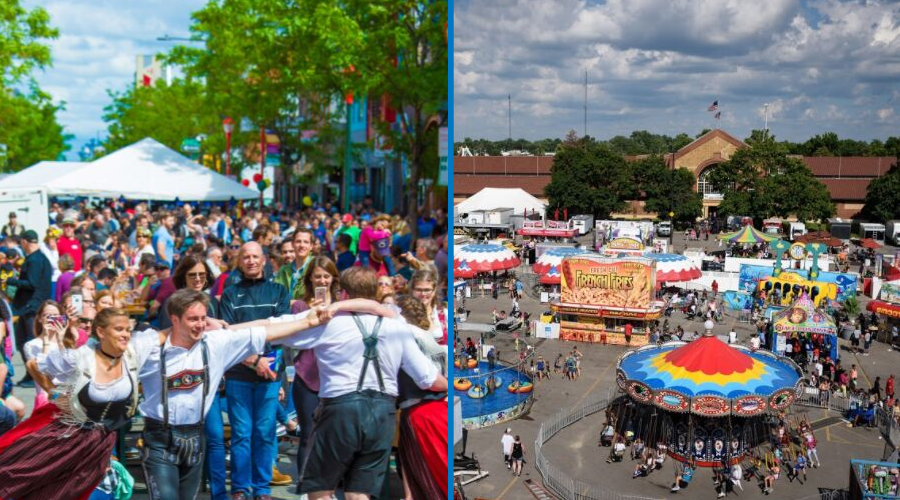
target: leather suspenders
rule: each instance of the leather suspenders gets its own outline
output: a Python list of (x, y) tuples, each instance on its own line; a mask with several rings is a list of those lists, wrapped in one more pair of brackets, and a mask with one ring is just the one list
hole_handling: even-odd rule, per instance
[(376, 320), (374, 327), (371, 333), (367, 332), (364, 325), (356, 313), (353, 313), (352, 316), (363, 338), (365, 349), (363, 354), (364, 360), (358, 381), (357, 392), (362, 392), (365, 378), (369, 363), (373, 361), (380, 389), (382, 393), (386, 393), (381, 369), (380, 367), (377, 347), (378, 341), (378, 334), (383, 318), (379, 316)]
[[(165, 428), (169, 429), (168, 388), (165, 342), (160, 345), (160, 369), (162, 388), (163, 422)], [(203, 363), (203, 388), (200, 411), (201, 415), (199, 425), (203, 426), (205, 419), (205, 403), (209, 389), (209, 375), (208, 348), (204, 338), (200, 340)]]

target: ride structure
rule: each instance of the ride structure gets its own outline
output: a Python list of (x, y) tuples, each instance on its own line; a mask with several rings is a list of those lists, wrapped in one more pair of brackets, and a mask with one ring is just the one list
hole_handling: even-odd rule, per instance
[(635, 349), (622, 355), (617, 362), (617, 384), (622, 394), (610, 408), (607, 416), (620, 435), (632, 434), (653, 445), (665, 445), (671, 457), (684, 462), (692, 460), (699, 466), (711, 467), (741, 461), (769, 439), (778, 416), (787, 413), (799, 394), (803, 371), (792, 361), (765, 351), (754, 351), (742, 346), (727, 345), (707, 331), (704, 336), (689, 343), (677, 341)]

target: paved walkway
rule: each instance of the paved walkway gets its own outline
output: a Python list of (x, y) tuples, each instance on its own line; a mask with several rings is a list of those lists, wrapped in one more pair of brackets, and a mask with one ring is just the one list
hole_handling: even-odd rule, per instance
[[(534, 468), (531, 452), (541, 422), (563, 409), (571, 409), (589, 397), (611, 393), (616, 390), (614, 379), (616, 359), (626, 350), (622, 347), (578, 343), (578, 348), (584, 354), (581, 377), (575, 381), (567, 381), (556, 375), (550, 380), (537, 383), (534, 405), (529, 415), (509, 423), (469, 432), (467, 454), (475, 454), (484, 469), (490, 472), (490, 476), (466, 487), (469, 498), (517, 500), (533, 499), (523, 481), (530, 478), (540, 483), (540, 476)], [(657, 498), (673, 497), (668, 490), (674, 476), (671, 464), (647, 478), (631, 480), (632, 465), (604, 463), (608, 448), (597, 448), (597, 439), (603, 416), (600, 412), (560, 432), (544, 446), (546, 455), (571, 476), (587, 483), (605, 487), (620, 493)], [(789, 484), (785, 477), (779, 480), (772, 498), (799, 498), (818, 493), (817, 488), (847, 487), (850, 458), (881, 459), (885, 444), (876, 429), (850, 429), (841, 421), (817, 431), (823, 467), (809, 471), (810, 480), (803, 485), (797, 483)], [(877, 375), (884, 381), (893, 370), (899, 371), (900, 352), (888, 350), (887, 345), (874, 343), (868, 357), (847, 352), (843, 341), (841, 357), (846, 368), (854, 363), (860, 366), (860, 386), (867, 386)], [(526, 446), (526, 466), (521, 477), (512, 477), (503, 463), (499, 441), (506, 426), (521, 437)], [(466, 307), (471, 311), (470, 322), (490, 322), (492, 308), (509, 310), (511, 301), (503, 291), (498, 299), (474, 297), (467, 300)], [(575, 343), (542, 339), (528, 339), (535, 344), (535, 352), (550, 360), (574, 347)], [(733, 325), (741, 343), (747, 342), (752, 331), (751, 325), (738, 323), (736, 313), (730, 313), (713, 330), (716, 335), (725, 335)], [(677, 496), (690, 498), (702, 491), (703, 497), (714, 498), (710, 472), (702, 471), (688, 493)], [(669, 322), (673, 328), (680, 324), (687, 332), (703, 330), (702, 322), (687, 320), (677, 311)], [(502, 333), (492, 341), (502, 354), (514, 352), (514, 341), (510, 333)], [(547, 307), (530, 296), (520, 301), (520, 307), (537, 318)], [(807, 413), (810, 421), (837, 415), (797, 406), (796, 413)], [(741, 497), (763, 497), (755, 487), (746, 484)]]

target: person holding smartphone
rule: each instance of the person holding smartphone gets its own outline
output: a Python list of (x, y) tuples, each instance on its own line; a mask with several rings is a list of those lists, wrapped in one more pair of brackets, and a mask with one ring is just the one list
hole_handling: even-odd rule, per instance
[[(78, 337), (76, 333), (69, 330), (69, 321), (68, 316), (62, 313), (62, 307), (55, 301), (47, 300), (40, 305), (35, 318), (34, 331), (35, 338), (25, 343), (24, 348), (24, 354), (26, 361), (38, 358), (39, 354), (44, 354), (57, 349), (59, 345), (64, 344), (68, 345), (72, 348), (77, 347)], [(43, 383), (36, 386), (36, 394), (33, 409), (37, 409), (49, 402), (48, 393), (42, 387)]]
[[(298, 447), (298, 472), (302, 472), (303, 458), (307, 449), (313, 426), (313, 415), (319, 404), (319, 375), (315, 353), (311, 350), (300, 350), (294, 358), (295, 377), (292, 383), (292, 394), (300, 428), (300, 441)], [(295, 314), (320, 306), (328, 306), (339, 300), (339, 274), (335, 263), (327, 257), (319, 256), (312, 259), (303, 278), (304, 296), (292, 305), (291, 312)]]

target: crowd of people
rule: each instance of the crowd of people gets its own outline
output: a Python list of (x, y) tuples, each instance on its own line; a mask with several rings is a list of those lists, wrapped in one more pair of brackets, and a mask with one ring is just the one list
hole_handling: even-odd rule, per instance
[[(292, 211), (277, 204), (260, 209), (182, 204), (152, 209), (146, 204), (111, 199), (96, 206), (51, 204), (49, 229), (42, 235), (17, 223), (14, 213), (0, 235), (0, 382), (0, 498), (109, 498), (128, 473), (112, 455), (117, 434), (128, 430), (136, 414), (143, 418), (142, 448), (138, 451), (151, 499), (193, 499), (206, 476), (213, 500), (268, 499), (273, 485), (291, 484), (292, 478), (277, 469), (278, 434), (289, 433), (299, 438), (297, 492), (312, 498), (329, 498), (339, 484), (348, 500), (382, 495), (392, 447), (396, 445), (406, 498), (446, 498), (447, 444), (446, 361), (447, 219), (440, 209), (418, 219), (418, 239), (413, 240), (408, 222), (399, 216), (377, 213), (368, 201), (343, 214), (329, 205)], [(15, 392), (35, 387), (34, 408), (27, 408)], [(16, 383), (11, 360), (20, 355), (27, 371)], [(226, 490), (226, 454), (230, 454), (231, 492)], [(393, 442), (395, 428), (399, 428), (399, 445)]]

